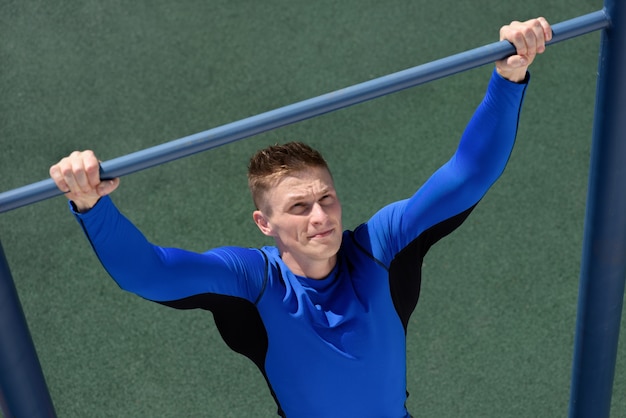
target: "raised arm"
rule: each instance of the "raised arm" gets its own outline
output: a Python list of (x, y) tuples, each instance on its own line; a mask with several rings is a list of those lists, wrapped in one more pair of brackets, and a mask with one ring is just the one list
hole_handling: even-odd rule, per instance
[(466, 128), (455, 153), (449, 161), (432, 176), (408, 203), (406, 211), (408, 215), (406, 228), (423, 230), (470, 208), (478, 202), (502, 173), (509, 159), (516, 137), (519, 118), (528, 80), (528, 68), (534, 60), (536, 55), (545, 51), (545, 42), (550, 39), (552, 34), (550, 26), (544, 18), (537, 18), (522, 22), (514, 22), (500, 28), (500, 40), (509, 40), (516, 48), (517, 54), (496, 63), (495, 70), (484, 98)]
[(396, 254), (427, 230), (437, 232), (428, 234), (427, 247), (457, 227), (502, 173), (507, 163), (515, 141), (519, 116), (528, 80), (528, 67), (534, 60), (537, 54), (545, 51), (545, 42), (551, 38), (551, 27), (545, 19), (538, 18), (523, 22), (514, 22), (501, 28), (500, 39), (510, 41), (516, 48), (517, 54), (496, 63), (486, 94), (463, 133), (458, 148), (452, 157), (427, 180), (411, 198), (388, 206), (376, 214), (359, 233), (361, 242), (370, 241), (372, 254), (381, 261), (390, 262)]
[[(180, 249), (161, 247), (150, 243), (139, 229), (120, 213), (107, 195), (114, 191), (119, 185), (119, 179), (100, 181), (98, 159), (92, 151), (76, 151), (50, 168), (50, 175), (72, 203), (73, 212), (104, 268), (121, 288), (147, 299), (159, 302), (169, 302), (207, 294), (231, 296), (253, 301), (258, 297), (264, 279), (265, 259), (259, 250), (229, 247), (214, 249), (205, 253), (197, 253)], [(207, 308), (204, 297), (197, 306)]]

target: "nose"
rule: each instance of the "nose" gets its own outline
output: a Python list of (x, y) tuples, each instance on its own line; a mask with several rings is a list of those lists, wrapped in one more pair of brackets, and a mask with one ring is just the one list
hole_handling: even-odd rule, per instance
[(310, 220), (312, 224), (322, 224), (327, 221), (328, 215), (325, 209), (318, 203), (316, 202), (313, 206), (311, 210), (311, 213)]

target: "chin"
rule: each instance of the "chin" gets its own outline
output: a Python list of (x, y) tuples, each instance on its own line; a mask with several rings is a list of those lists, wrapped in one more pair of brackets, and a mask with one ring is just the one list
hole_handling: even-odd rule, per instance
[(334, 257), (338, 253), (342, 243), (341, 236), (337, 239), (333, 239), (332, 242), (325, 244), (323, 249), (320, 249), (320, 254), (321, 258), (329, 258)]

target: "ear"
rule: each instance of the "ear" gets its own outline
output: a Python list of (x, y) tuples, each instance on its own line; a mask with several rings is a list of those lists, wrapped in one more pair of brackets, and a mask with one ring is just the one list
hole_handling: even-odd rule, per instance
[(267, 236), (273, 236), (273, 231), (269, 222), (266, 216), (259, 210), (255, 210), (252, 215), (255, 223), (263, 234)]

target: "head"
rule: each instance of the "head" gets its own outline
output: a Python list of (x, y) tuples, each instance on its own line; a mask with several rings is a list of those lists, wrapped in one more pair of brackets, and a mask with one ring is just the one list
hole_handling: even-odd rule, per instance
[(295, 273), (317, 278), (329, 273), (336, 261), (336, 254), (341, 243), (342, 226), (341, 219), (341, 207), (327, 163), (318, 151), (301, 142), (292, 142), (282, 145), (274, 145), (259, 151), (251, 158), (248, 173), (248, 181), (256, 209), (253, 214), (253, 219), (264, 235), (273, 237), (284, 261)]
[(269, 190), (282, 178), (296, 172), (313, 167), (324, 168), (330, 172), (327, 163), (320, 153), (306, 144), (299, 142), (290, 142), (283, 145), (274, 145), (257, 151), (250, 161), (248, 169), (248, 183), (256, 209), (260, 209), (263, 205), (264, 201), (265, 193)]

